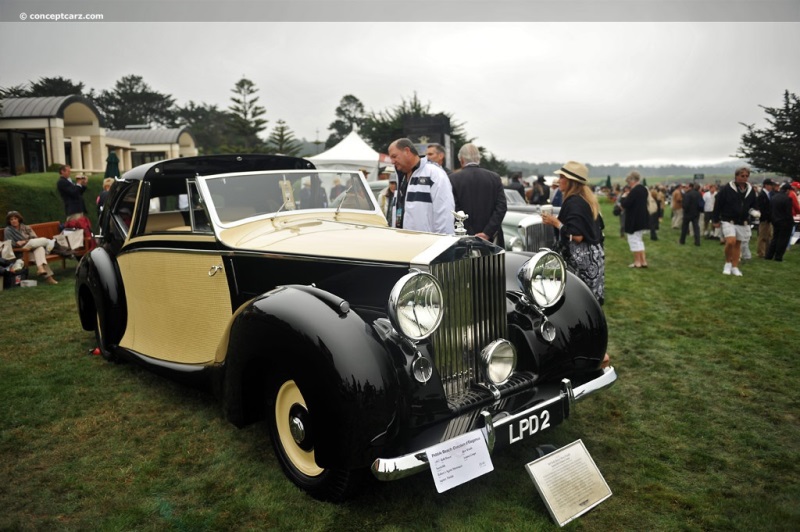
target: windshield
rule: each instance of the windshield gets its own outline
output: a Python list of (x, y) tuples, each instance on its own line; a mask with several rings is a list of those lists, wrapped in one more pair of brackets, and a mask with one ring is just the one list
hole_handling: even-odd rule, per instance
[(375, 209), (371, 193), (367, 190), (359, 172), (334, 172), (299, 170), (237, 174), (202, 178), (210, 195), (209, 210), (213, 211), (221, 224), (228, 224), (252, 217), (312, 209), (351, 210), (371, 211)]
[(506, 197), (507, 203), (511, 204), (520, 205), (525, 205), (526, 203), (522, 197), (516, 190), (508, 189), (504, 189)]

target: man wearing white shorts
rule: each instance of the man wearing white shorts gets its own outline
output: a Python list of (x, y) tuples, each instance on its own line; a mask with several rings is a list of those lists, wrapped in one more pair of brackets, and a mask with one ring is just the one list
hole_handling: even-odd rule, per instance
[(745, 167), (736, 169), (734, 181), (721, 187), (716, 198), (712, 219), (715, 227), (721, 227), (722, 234), (725, 242), (725, 257), (726, 261), (722, 273), (726, 275), (742, 276), (739, 266), (742, 242), (749, 241), (751, 231), (748, 221), (750, 214), (757, 218), (761, 214), (755, 209), (756, 203), (756, 196), (753, 188), (747, 181), (750, 175), (750, 170)]
[(649, 215), (647, 209), (647, 203), (650, 192), (640, 183), (641, 175), (637, 172), (632, 170), (626, 178), (626, 182), (630, 187), (630, 191), (622, 195), (620, 203), (625, 213), (624, 227), (630, 250), (633, 254), (634, 262), (628, 266), (634, 268), (648, 268), (643, 237), (645, 232), (649, 227)]

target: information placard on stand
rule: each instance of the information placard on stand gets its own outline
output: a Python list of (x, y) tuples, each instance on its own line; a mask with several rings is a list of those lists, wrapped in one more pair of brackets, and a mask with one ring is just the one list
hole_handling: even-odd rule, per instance
[(527, 464), (526, 468), (537, 490), (543, 499), (553, 520), (562, 527), (610, 497), (612, 493), (599, 470), (580, 439), (569, 445)]
[(483, 432), (479, 429), (430, 448), (426, 452), (437, 491), (441, 493), (494, 470)]

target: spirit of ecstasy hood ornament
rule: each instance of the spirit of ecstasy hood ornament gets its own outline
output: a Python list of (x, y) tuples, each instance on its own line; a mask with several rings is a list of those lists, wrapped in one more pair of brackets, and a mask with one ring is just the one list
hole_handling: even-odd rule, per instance
[(466, 214), (462, 211), (454, 212), (456, 211), (451, 211), (455, 218), (455, 235), (460, 237), (466, 235), (467, 231), (464, 226), (464, 221), (468, 219), (469, 215)]

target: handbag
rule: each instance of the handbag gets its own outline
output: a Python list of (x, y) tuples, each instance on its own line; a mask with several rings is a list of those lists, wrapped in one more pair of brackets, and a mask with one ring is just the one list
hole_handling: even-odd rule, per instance
[(10, 241), (2, 241), (0, 244), (0, 257), (6, 260), (11, 261), (15, 261), (16, 257), (13, 251), (13, 243)]
[(658, 212), (658, 204), (652, 194), (648, 193), (648, 198), (647, 209), (649, 214), (654, 214)]
[(84, 245), (84, 232), (81, 230), (65, 230), (60, 234), (55, 236), (55, 239), (59, 246), (68, 250), (74, 250), (82, 248)]

